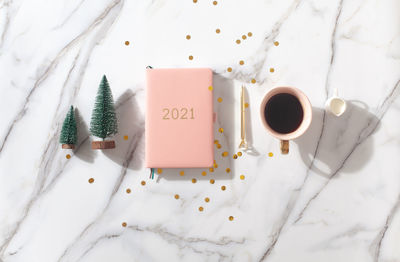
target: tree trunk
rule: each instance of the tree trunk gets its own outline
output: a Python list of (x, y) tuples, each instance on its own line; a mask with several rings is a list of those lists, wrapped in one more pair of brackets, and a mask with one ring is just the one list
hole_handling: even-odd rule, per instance
[(62, 144), (62, 149), (74, 149), (75, 147), (75, 145), (73, 144)]
[(103, 141), (92, 141), (92, 149), (111, 149), (115, 148), (115, 141), (111, 140), (105, 140)]

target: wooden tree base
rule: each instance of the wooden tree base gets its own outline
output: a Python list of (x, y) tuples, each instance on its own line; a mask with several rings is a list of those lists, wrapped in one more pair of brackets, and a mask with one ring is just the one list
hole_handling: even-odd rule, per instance
[(115, 141), (106, 140), (104, 141), (92, 141), (92, 149), (111, 149), (115, 148)]
[(289, 141), (287, 140), (281, 140), (280, 143), (281, 154), (288, 154), (289, 152)]
[(75, 147), (75, 145), (73, 144), (62, 144), (62, 149), (74, 149)]

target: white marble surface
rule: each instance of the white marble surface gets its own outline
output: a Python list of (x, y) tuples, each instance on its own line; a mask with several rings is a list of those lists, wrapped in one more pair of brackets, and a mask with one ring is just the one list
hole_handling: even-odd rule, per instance
[[(249, 1), (219, 0), (216, 6), (209, 0), (198, 0), (197, 4), (187, 0), (154, 0), (150, 1), (94, 0), (44, 1), (0, 0), (0, 262), (23, 261), (240, 261), (363, 261), (400, 261), (400, 20), (400, 2), (396, 0), (331, 0), (253, 0)], [(215, 130), (222, 126), (225, 132), (215, 134), (223, 148), (216, 151), (217, 169), (203, 178), (200, 170), (185, 170), (185, 176), (180, 177), (177, 170), (165, 170), (153, 180), (148, 180), (148, 170), (143, 167), (144, 145), (144, 69), (147, 64), (156, 67), (210, 67), (215, 71), (214, 94), (224, 100), (214, 105), (219, 118)], [(260, 100), (269, 89), (281, 85), (297, 86), (308, 95), (313, 106), (314, 119), (308, 133), (291, 143), (290, 155), (284, 157), (278, 153), (278, 142), (263, 130), (258, 113)], [(116, 137), (117, 149), (103, 152), (91, 150), (87, 129), (98, 84), (104, 72), (108, 77), (118, 108), (120, 132)], [(247, 85), (249, 107), (247, 113), (250, 120), (249, 136), (254, 146), (255, 154), (245, 154), (235, 161), (232, 157), (239, 142), (239, 87), (243, 83)], [(79, 109), (79, 146), (75, 151), (61, 150), (58, 140), (61, 124), (71, 103)], [(340, 119), (325, 113), (322, 108), (335, 87), (349, 103), (349, 109)], [(249, 32), (254, 35), (238, 45), (234, 41)], [(223, 150), (231, 153), (229, 158), (220, 157)], [(239, 60), (245, 60), (243, 67), (238, 64)], [(216, 180), (215, 184), (208, 183), (211, 178)], [(87, 183), (92, 176), (95, 183)]]

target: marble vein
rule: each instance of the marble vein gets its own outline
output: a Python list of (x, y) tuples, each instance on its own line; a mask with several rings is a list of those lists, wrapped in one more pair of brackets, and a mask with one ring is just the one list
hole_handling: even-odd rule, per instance
[[(58, 148), (58, 132), (55, 132), (49, 140), (42, 155), (39, 169), (39, 173), (32, 196), (26, 206), (20, 219), (15, 224), (14, 228), (0, 247), (0, 257), (4, 256), (4, 253), (15, 235), (17, 234), (21, 225), (29, 214), (30, 211), (40, 197), (42, 192), (46, 177), (52, 169), (48, 167), (56, 155), (55, 153)], [(58, 54), (55, 59), (51, 62), (49, 66), (36, 82), (26, 98), (23, 108), (17, 115), (7, 132), (7, 133), (0, 148), (0, 154), (14, 126), (24, 115), (28, 109), (30, 98), (44, 80), (45, 81), (50, 73), (72, 46), (100, 24), (99, 22), (103, 20), (121, 1), (117, 1), (109, 5), (100, 16), (96, 18), (94, 22), (81, 34), (76, 38), (67, 44)], [(76, 63), (73, 63), (71, 67), (70, 72), (74, 69)], [(56, 173), (61, 174), (65, 165)], [(86, 62), (87, 63), (90, 56), (89, 52)], [(55, 182), (56, 178), (49, 184), (51, 185)], [(106, 26), (111, 26), (112, 22)], [(75, 89), (79, 89), (76, 85)], [(66, 82), (69, 81), (67, 77)], [(61, 96), (60, 98), (59, 104), (61, 101)], [(63, 87), (65, 89), (65, 83)], [(113, 20), (117, 17), (116, 15)]]
[(385, 237), (385, 235), (393, 220), (393, 218), (400, 208), (400, 194), (396, 202), (388, 214), (384, 224), (382, 228), (372, 243), (370, 247), (370, 249), (373, 254), (373, 256), (374, 262), (378, 262), (379, 261), (382, 243)]
[(0, 156), (8, 138), (16, 124), (24, 117), (27, 110), (29, 106), (30, 100), (33, 95), (40, 87), (42, 83), (46, 81), (47, 78), (54, 69), (59, 63), (61, 59), (65, 56), (72, 47), (79, 42), (95, 28), (98, 26), (98, 25), (110, 12), (112, 10), (121, 3), (121, 0), (116, 0), (110, 5), (91, 23), (87, 29), (86, 29), (80, 34), (61, 49), (55, 57), (46, 68), (44, 71), (38, 78), (31, 89), (29, 90), (19, 111), (9, 125), (2, 140), (0, 144)]
[(75, 7), (62, 22), (58, 25), (54, 27), (54, 31), (55, 30), (62, 28), (71, 18), (80, 8), (86, 1), (87, 0), (81, 0)]
[[(9, 28), (10, 22), (10, 15), (9, 10), (11, 2), (11, 0), (8, 1), (4, 0), (0, 8), (0, 10), (2, 9), (6, 9), (6, 14), (5, 23), (3, 27), (2, 33), (0, 37), (0, 49), (1, 49), (5, 40), (5, 38), (7, 34)], [(1, 57), (1, 52), (0, 55)]]
[[(329, 94), (331, 79), (330, 81), (331, 75), (331, 71), (335, 60), (336, 48), (337, 31), (339, 20), (340, 18), (342, 13), (343, 5), (344, 0), (340, 0), (338, 5), (337, 10), (336, 16), (332, 32), (331, 39), (331, 54), (330, 61), (328, 69), (328, 72), (326, 76), (326, 82), (325, 86), (326, 98), (327, 99)], [(324, 114), (323, 121), (325, 121), (325, 111)]]
[(129, 164), (132, 162), (133, 158), (136, 154), (137, 150), (137, 146), (139, 143), (144, 137), (144, 129), (138, 129), (132, 140), (131, 144), (130, 142), (130, 147), (131, 149), (127, 151), (127, 156), (123, 163), (123, 167), (119, 176), (116, 183), (115, 183), (113, 191), (111, 195), (112, 198), (117, 192), (118, 192), (125, 177), (126, 176)]
[[(264, 38), (263, 44), (261, 48), (263, 56), (258, 55), (260, 54), (260, 50), (254, 55), (253, 59), (256, 60), (260, 56), (259, 61), (254, 63), (255, 74), (258, 79), (260, 75), (266, 60), (267, 60), (268, 54), (269, 49), (273, 46), (275, 39), (279, 36), (281, 28), (285, 23), (298, 8), (303, 1), (304, 0), (294, 0), (287, 10), (282, 16), (274, 25), (271, 30), (271, 33)], [(245, 79), (248, 82), (250, 79), (250, 75), (247, 75)], [(260, 84), (265, 83), (266, 77), (261, 80)]]
[(273, 233), (271, 235), (271, 240), (261, 258), (258, 260), (259, 262), (267, 260), (273, 250), (281, 235), (282, 231), (287, 223), (289, 217), (291, 213), (296, 202), (297, 194), (299, 193), (295, 192), (297, 193), (291, 195), (291, 197), (286, 206), (284, 214), (279, 218), (279, 224), (273, 229)]
[(290, 17), (296, 10), (302, 2), (304, 0), (294, 0), (276, 23), (272, 27), (269, 34), (265, 37), (259, 49), (255, 52), (253, 56), (249, 57), (249, 59), (252, 63), (253, 69), (251, 73), (245, 73), (238, 71), (232, 74), (231, 78), (237, 80), (245, 82), (250, 82), (251, 78), (255, 75), (258, 82), (261, 84), (265, 83), (267, 77), (262, 77), (261, 71), (263, 70), (265, 62), (268, 56), (268, 51), (273, 45), (274, 40), (279, 36), (281, 28)]
[[(292, 213), (293, 209), (297, 203), (298, 196), (300, 195), (302, 189), (305, 184), (310, 173), (310, 171), (318, 154), (319, 147), (323, 136), (325, 125), (326, 118), (326, 114), (324, 110), (322, 121), (321, 131), (318, 138), (311, 162), (307, 169), (305, 176), (301, 185), (298, 189), (294, 190), (290, 199), (286, 207), (286, 210), (280, 220), (281, 221), (279, 225), (272, 235), (272, 239), (266, 250), (261, 257), (260, 261), (266, 261), (269, 256), (274, 248), (280, 236), (282, 231), (287, 225), (288, 220)], [(343, 0), (340, 0), (338, 3), (337, 11), (335, 19), (331, 36), (331, 54), (330, 61), (328, 67), (325, 85), (326, 95), (327, 100), (331, 71), (334, 60), (335, 54), (335, 45), (336, 33), (340, 16), (342, 11), (343, 5)], [(303, 210), (300, 215), (305, 211)], [(295, 222), (298, 220), (296, 218)], [(315, 198), (316, 196), (312, 197)]]
[(114, 234), (110, 235), (105, 235), (100, 237), (91, 243), (90, 247), (80, 256), (79, 260), (82, 260), (92, 249), (96, 247), (97, 244), (104, 240), (106, 240), (118, 238), (122, 235), (119, 234)]
[(302, 218), (304, 214), (314, 200), (315, 200), (331, 181), (339, 172), (344, 166), (350, 157), (355, 151), (367, 138), (371, 136), (377, 127), (379, 123), (395, 99), (399, 96), (400, 90), (400, 79), (394, 86), (388, 96), (386, 96), (382, 104), (377, 111), (377, 120), (371, 119), (367, 124), (361, 131), (356, 142), (352, 147), (350, 151), (348, 152), (338, 168), (334, 171), (318, 191), (308, 201), (296, 218), (294, 223), (299, 222)]
[[(68, 256), (69, 251), (73, 248), (75, 243), (82, 239), (87, 233), (101, 218), (106, 212), (110, 206), (116, 194), (119, 190), (124, 179), (127, 173), (128, 168), (134, 157), (138, 149), (138, 145), (141, 139), (143, 139), (144, 133), (144, 128), (140, 128), (135, 131), (135, 135), (132, 140), (130, 144), (129, 149), (124, 160), (121, 168), (120, 173), (115, 183), (114, 182), (113, 190), (110, 196), (109, 196), (106, 204), (97, 217), (92, 222), (88, 224), (76, 238), (65, 250), (58, 260), (59, 261), (63, 261), (64, 257)], [(137, 93), (144, 90), (140, 89), (136, 92), (129, 96), (118, 105), (117, 105), (116, 109), (126, 104), (130, 99), (134, 98)]]
[[(228, 258), (228, 256), (216, 250), (209, 250), (214, 246), (218, 247), (242, 245), (246, 243), (246, 239), (234, 240), (230, 238), (224, 237), (217, 241), (213, 241), (208, 239), (202, 238), (196, 238), (194, 237), (186, 238), (177, 234), (172, 233), (166, 230), (159, 226), (151, 227), (141, 227), (138, 225), (128, 226), (128, 229), (134, 231), (142, 233), (149, 233), (154, 234), (158, 236), (170, 244), (176, 245), (180, 249), (189, 249), (196, 253), (210, 255), (217, 254), (220, 258), (219, 262)], [(110, 235), (105, 235), (101, 236), (92, 242), (88, 248), (83, 253), (78, 260), (80, 260), (92, 250), (97, 244), (103, 240), (118, 238), (122, 234), (112, 234)], [(199, 243), (209, 245), (206, 250), (200, 249), (195, 247), (194, 244), (201, 244)]]
[[(7, 243), (11, 242), (12, 238), (16, 235), (21, 224), (24, 220), (29, 214), (29, 210), (34, 206), (37, 201), (51, 190), (59, 179), (63, 172), (65, 168), (69, 162), (63, 162), (63, 166), (59, 169), (57, 174), (54, 179), (52, 179), (47, 187), (43, 189), (44, 181), (41, 185), (37, 194), (35, 194), (31, 201), (28, 205), (26, 209), (27, 210), (24, 215), (19, 222), (16, 228)], [(137, 134), (135, 136), (130, 145), (131, 150), (129, 150), (127, 154), (127, 158), (124, 160), (124, 164), (119, 177), (112, 193), (111, 197), (113, 197), (118, 190), (126, 174), (128, 165), (132, 160), (136, 149), (138, 148), (136, 146), (144, 134), (144, 129)], [(75, 154), (79, 152), (83, 146), (89, 146), (87, 142), (91, 136), (88, 135), (82, 139), (82, 142), (76, 147)], [(125, 105), (130, 99), (134, 98), (137, 93), (133, 93), (124, 100), (118, 105), (117, 104), (116, 109)], [(52, 144), (56, 144), (58, 149), (58, 136), (54, 136), (55, 142)], [(18, 251), (9, 253), (9, 255), (18, 253), (16, 252)], [(54, 152), (49, 155), (55, 155)], [(107, 206), (107, 208), (111, 201), (111, 199)], [(6, 245), (3, 249), (7, 249)], [(143, 91), (139, 89), (138, 92)]]
[[(324, 255), (330, 262), (344, 257), (356, 261), (397, 261), (399, 257), (395, 244), (400, 202), (397, 173), (399, 96), (400, 90), (398, 48), (398, 4), (393, 1), (311, 1), (295, 0), (269, 1), (258, 0), (233, 4), (219, 0), (217, 6), (208, 1), (187, 2), (165, 1), (109, 0), (99, 1), (77, 0), (49, 5), (37, 12), (38, 17), (30, 27), (24, 13), (35, 15), (24, 7), (31, 2), (16, 0), (0, 0), (0, 49), (1, 65), (11, 76), (4, 75), (5, 109), (10, 102), (14, 106), (2, 123), (0, 138), (0, 158), (4, 164), (0, 171), (15, 174), (15, 178), (5, 174), (0, 175), (0, 210), (10, 211), (9, 215), (0, 217), (0, 262), (39, 261), (108, 261), (111, 256), (114, 260), (169, 261), (320, 261)], [(167, 66), (186, 67), (208, 66), (215, 69), (214, 93), (224, 99), (214, 107), (223, 118), (217, 118), (215, 128), (223, 148), (215, 154), (235, 149), (240, 122), (227, 110), (236, 109), (239, 92), (232, 92), (237, 86), (255, 77), (257, 83), (248, 85), (251, 140), (261, 155), (244, 154), (240, 159), (224, 158), (213, 174), (209, 173), (195, 184), (190, 182), (193, 173), (185, 170), (185, 176), (157, 176), (158, 180), (141, 187), (140, 181), (149, 175), (141, 165), (143, 140), (143, 67), (149, 63)], [(90, 115), (89, 107), (81, 106), (92, 91), (82, 85), (99, 72), (105, 72), (117, 82), (112, 88), (115, 94), (120, 94), (116, 107), (121, 113), (121, 133), (130, 137), (114, 151), (86, 155), (90, 146), (90, 135), (82, 134), (70, 161), (64, 158), (66, 151), (60, 150), (57, 138), (66, 109), (71, 104), (76, 104), (84, 116)], [(274, 138), (266, 135), (255, 118), (258, 99), (270, 87), (287, 83), (301, 87), (309, 97), (318, 115), (310, 132), (296, 142), (299, 151), (286, 157), (280, 155)], [(31, 128), (36, 113), (41, 113), (45, 107), (39, 104), (52, 86), (51, 111), (47, 111), (46, 128), (39, 127), (41, 143), (22, 152), (31, 164), (13, 169), (9, 161), (16, 161), (22, 147), (30, 142), (31, 137), (20, 137), (21, 130)], [(352, 107), (342, 119), (334, 119), (320, 108), (335, 86), (345, 87), (344, 98), (369, 105), (370, 109)], [(26, 54), (17, 50), (29, 44), (36, 30), (46, 37), (61, 36), (45, 53)], [(79, 172), (99, 172), (96, 183), (89, 185)], [(247, 31), (254, 35), (238, 45), (233, 40)], [(212, 186), (207, 178), (223, 173)], [(331, 159), (326, 160), (329, 148), (338, 153)], [(72, 195), (65, 191), (76, 186), (81, 190)], [(198, 212), (198, 205), (209, 205), (202, 214)], [(245, 59), (245, 66), (234, 65), (237, 59)], [(390, 156), (378, 156), (377, 152), (391, 152)], [(272, 66), (277, 70), (272, 74), (265, 70)], [(121, 216), (129, 224), (121, 228)], [(132, 194), (125, 194), (125, 187), (132, 188)], [(247, 175), (245, 181), (238, 178), (242, 172)], [(19, 82), (20, 71), (28, 72)], [(265, 152), (274, 152), (274, 157), (266, 157)], [(210, 203), (204, 204), (204, 196), (210, 197)], [(224, 170), (228, 166), (232, 169), (228, 176)], [(219, 190), (222, 184), (228, 186), (226, 191)], [(189, 51), (196, 59), (188, 61)], [(64, 209), (59, 203), (72, 203)], [(274, 48), (273, 41), (278, 41), (282, 44)], [(176, 192), (181, 196), (179, 200), (173, 199)], [(224, 127), (224, 133), (218, 133), (218, 127)], [(185, 37), (186, 33), (192, 35), (189, 42)], [(227, 72), (228, 61), (233, 72)], [(234, 222), (226, 219), (234, 215)], [(146, 240), (154, 240), (150, 246)], [(222, 31), (216, 35), (215, 28)]]

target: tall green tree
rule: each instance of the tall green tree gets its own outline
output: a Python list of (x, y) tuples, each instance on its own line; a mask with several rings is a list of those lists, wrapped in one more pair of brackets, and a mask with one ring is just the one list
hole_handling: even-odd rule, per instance
[(59, 141), (61, 144), (65, 144), (74, 145), (77, 143), (77, 126), (75, 116), (75, 112), (73, 106), (71, 106), (66, 116), (62, 127)]
[(99, 86), (91, 119), (90, 126), (90, 130), (91, 134), (104, 140), (105, 138), (115, 134), (118, 132), (117, 120), (115, 111), (113, 97), (109, 85), (108, 81), (105, 75), (104, 75)]

